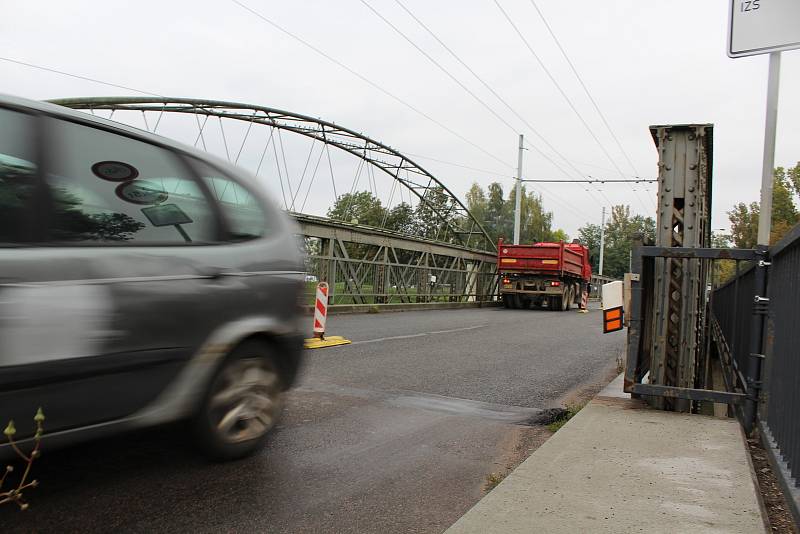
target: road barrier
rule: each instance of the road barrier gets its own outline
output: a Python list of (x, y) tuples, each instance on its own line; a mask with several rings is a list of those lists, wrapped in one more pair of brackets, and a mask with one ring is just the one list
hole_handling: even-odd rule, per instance
[(305, 348), (311, 349), (335, 346), (340, 345), (349, 344), (352, 342), (340, 336), (333, 336), (325, 337), (328, 302), (328, 293), (329, 287), (326, 282), (321, 282), (317, 284), (316, 295), (316, 299), (314, 311), (313, 330), (313, 337), (305, 340)]
[(321, 282), (317, 285), (316, 292), (316, 298), (314, 314), (313, 337), (321, 339), (324, 339), (325, 327), (327, 314), (328, 298), (328, 286), (326, 282)]
[(580, 310), (578, 310), (582, 313), (588, 313), (588, 292), (589, 291), (585, 290), (582, 293), (581, 297)]

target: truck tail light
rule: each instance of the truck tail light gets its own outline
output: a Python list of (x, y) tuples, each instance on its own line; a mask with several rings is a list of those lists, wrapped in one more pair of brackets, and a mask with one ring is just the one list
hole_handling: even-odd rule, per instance
[(560, 281), (551, 281), (550, 284), (552, 287), (556, 287), (560, 286)]
[(506, 278), (503, 278), (502, 282), (505, 284), (509, 284), (510, 283), (510, 279)]

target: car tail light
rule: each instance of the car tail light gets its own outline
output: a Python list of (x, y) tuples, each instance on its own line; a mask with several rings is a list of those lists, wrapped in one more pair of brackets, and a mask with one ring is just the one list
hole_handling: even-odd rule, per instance
[(550, 284), (552, 287), (556, 287), (560, 286), (560, 281), (551, 281)]

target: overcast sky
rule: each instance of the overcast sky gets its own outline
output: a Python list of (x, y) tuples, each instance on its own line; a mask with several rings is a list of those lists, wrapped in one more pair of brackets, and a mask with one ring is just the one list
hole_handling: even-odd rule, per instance
[[(0, 0), (0, 56), (164, 95), (238, 101), (289, 110), (337, 122), (410, 154), (462, 198), (473, 181), (485, 186), (496, 180), (511, 188), (517, 160), (517, 135), (521, 132), (552, 159), (560, 159), (393, 0), (365, 0), (512, 126), (507, 126), (380, 19), (360, 0), (272, 2), (260, 0), (240, 1), (484, 149), (485, 153), (281, 32), (230, 0), (181, 2), (129, 1), (24, 2)], [(540, 8), (633, 163), (619, 149), (552, 40), (530, 0), (498, 0), (601, 142), (597, 143), (492, 0), (401, 1), (562, 155), (584, 174), (599, 178), (620, 178), (617, 166), (625, 175), (655, 178), (657, 155), (647, 127), (652, 124), (709, 122), (715, 125), (713, 228), (728, 227), (726, 211), (736, 202), (758, 200), (763, 141), (768, 56), (733, 59), (726, 57), (727, 0), (648, 2), (633, 0), (536, 0)], [(601, 191), (570, 183), (535, 187), (554, 214), (555, 224), (573, 235), (586, 222), (599, 222), (602, 204), (629, 203), (634, 212), (654, 215), (654, 187), (606, 184)], [(137, 94), (0, 60), (1, 92), (37, 99), (77, 96), (128, 95)], [(800, 160), (800, 136), (796, 127), (800, 113), (800, 50), (783, 54), (776, 165), (790, 166)], [(566, 176), (533, 149), (524, 153), (524, 177), (562, 179)], [(308, 148), (287, 139), (287, 168), (299, 173), (308, 154)], [(337, 155), (335, 172), (343, 190), (352, 182), (353, 157)], [(320, 186), (306, 211), (323, 212), (331, 194)], [(276, 191), (274, 176), (265, 170), (264, 179)], [(434, 160), (440, 160), (486, 171), (468, 169)]]

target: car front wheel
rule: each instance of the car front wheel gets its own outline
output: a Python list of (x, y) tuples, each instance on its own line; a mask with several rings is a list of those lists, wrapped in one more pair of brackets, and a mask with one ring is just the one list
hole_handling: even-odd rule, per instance
[(263, 445), (270, 430), (275, 426), (282, 410), (282, 388), (281, 379), (270, 345), (259, 341), (247, 341), (239, 346), (229, 355), (215, 374), (208, 387), (199, 410), (195, 415), (193, 423), (199, 446), (214, 460), (232, 460), (251, 455)]

